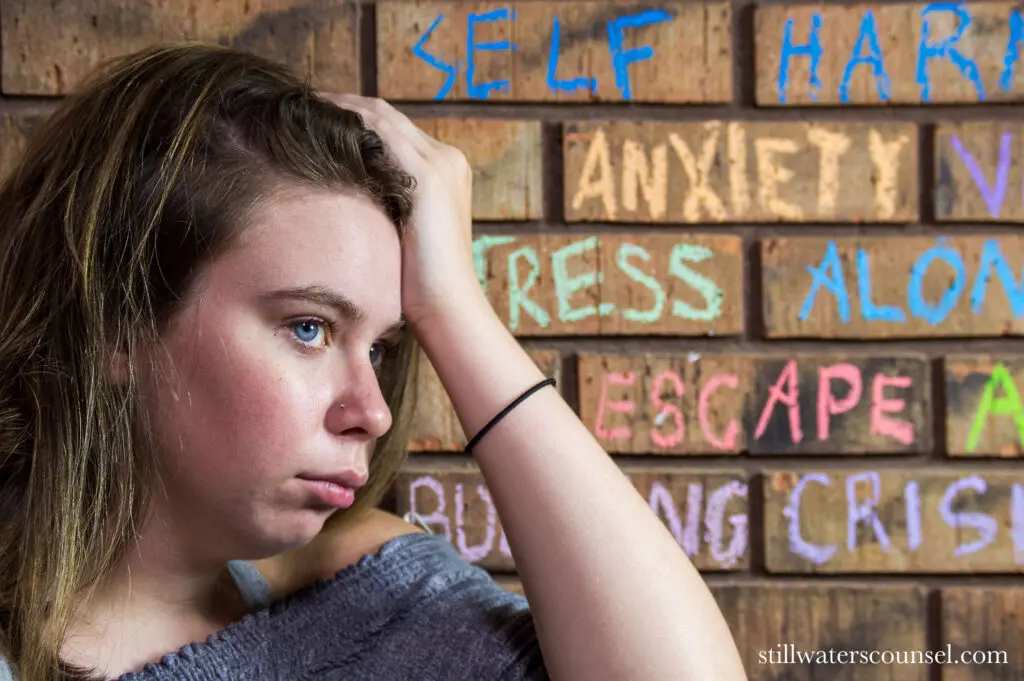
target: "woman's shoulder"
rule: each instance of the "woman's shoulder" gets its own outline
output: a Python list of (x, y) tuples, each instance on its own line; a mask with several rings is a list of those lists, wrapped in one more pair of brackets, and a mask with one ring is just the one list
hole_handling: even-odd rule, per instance
[(321, 533), (309, 544), (299, 549), (253, 563), (269, 584), (272, 596), (276, 600), (321, 580), (330, 579), (342, 570), (358, 563), (362, 558), (378, 554), (384, 545), (404, 536), (429, 534), (423, 529), (394, 514), (378, 509), (369, 509), (360, 515), (327, 525)]

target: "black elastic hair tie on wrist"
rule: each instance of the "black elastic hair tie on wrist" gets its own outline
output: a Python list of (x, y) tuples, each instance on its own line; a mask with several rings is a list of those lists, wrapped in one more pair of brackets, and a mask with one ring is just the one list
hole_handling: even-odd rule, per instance
[(487, 432), (519, 404), (535, 392), (548, 385), (556, 386), (556, 382), (554, 378), (549, 378), (540, 382), (528, 389), (501, 411), (472, 438), (464, 451), (469, 454), (472, 449)]

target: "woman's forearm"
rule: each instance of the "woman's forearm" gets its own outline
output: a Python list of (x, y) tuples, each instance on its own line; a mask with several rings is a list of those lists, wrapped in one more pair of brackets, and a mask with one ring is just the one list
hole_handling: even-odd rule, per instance
[[(594, 681), (599, 679), (732, 681), (746, 678), (732, 636), (705, 583), (677, 542), (560, 395), (549, 387), (534, 393), (484, 436), (473, 452), (500, 516), (524, 589), (529, 597), (546, 663), (553, 679)], [(480, 298), (437, 315), (415, 331), (448, 393), (466, 433), (471, 437), (505, 406), (544, 376), (499, 320), (481, 292)]]

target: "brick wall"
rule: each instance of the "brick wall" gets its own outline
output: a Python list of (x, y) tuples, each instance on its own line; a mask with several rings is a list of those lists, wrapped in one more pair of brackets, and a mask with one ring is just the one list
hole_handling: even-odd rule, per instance
[[(478, 272), (494, 307), (564, 394), (706, 575), (737, 637), (752, 679), (994, 680), (1024, 675), (1024, 591), (1016, 587), (1024, 567), (1023, 356), (1017, 339), (1024, 331), (1024, 164), (1024, 122), (1024, 10), (1009, 2), (784, 5), (772, 2), (668, 2), (635, 7), (609, 2), (450, 3), (393, 1), (358, 5), (329, 0), (165, 3), (61, 2), (2, 0), (2, 167), (9, 167), (32, 128), (98, 59), (164, 39), (193, 38), (239, 45), (293, 64), (323, 88), (355, 90), (395, 100), (433, 134), (464, 149), (474, 166)], [(413, 456), (396, 490), (396, 511), (415, 509), (452, 538), (464, 556), (518, 589), (510, 554), (483, 480), (461, 449), (466, 439), (429, 365), (424, 371)], [(1006, 663), (940, 665), (773, 664), (760, 656), (783, 645), (826, 651), (1007, 651)]]

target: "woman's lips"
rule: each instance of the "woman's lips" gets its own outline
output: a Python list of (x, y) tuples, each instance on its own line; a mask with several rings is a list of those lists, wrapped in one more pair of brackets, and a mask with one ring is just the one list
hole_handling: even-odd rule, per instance
[(340, 508), (348, 508), (355, 502), (355, 489), (328, 480), (304, 478), (298, 478), (304, 486), (325, 505)]

